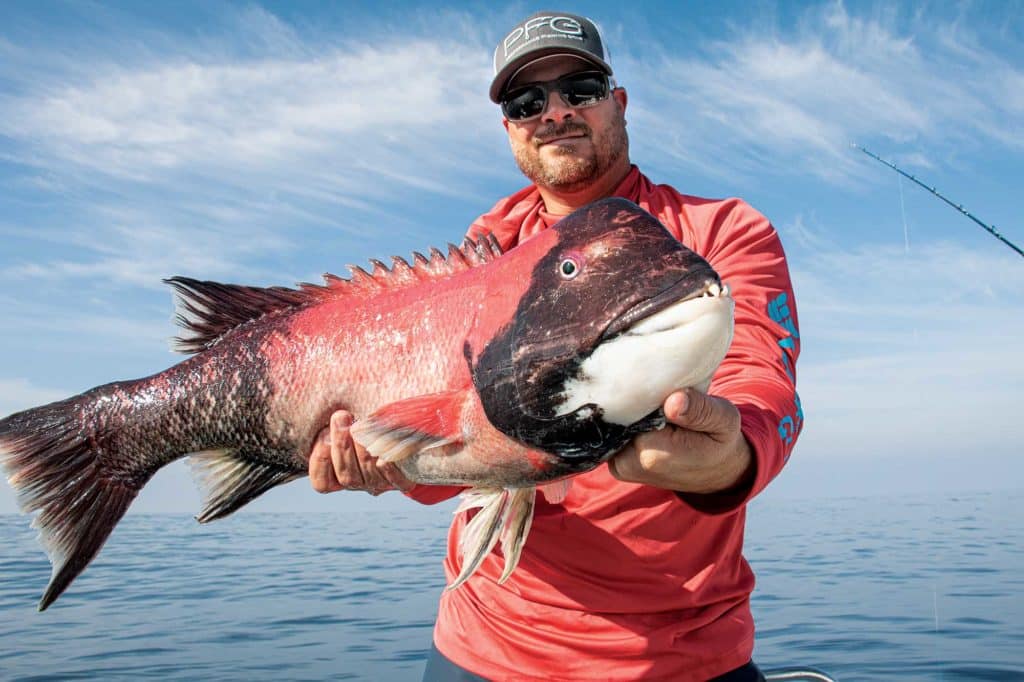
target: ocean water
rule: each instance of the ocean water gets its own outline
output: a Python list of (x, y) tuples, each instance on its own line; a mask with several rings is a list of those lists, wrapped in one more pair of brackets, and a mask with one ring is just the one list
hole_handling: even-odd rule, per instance
[[(36, 613), (35, 604), (49, 576), (49, 566), (23, 516), (0, 515), (0, 680), (345, 680), (419, 680), (443, 578), (440, 565), (450, 505), (377, 514), (245, 514), (203, 527), (186, 515), (128, 515), (96, 561), (46, 613)], [(826, 500), (756, 500), (748, 515), (747, 554), (759, 578), (753, 602), (759, 633), (754, 657), (764, 668), (810, 664), (845, 680), (1024, 680), (1024, 493), (1004, 493)]]

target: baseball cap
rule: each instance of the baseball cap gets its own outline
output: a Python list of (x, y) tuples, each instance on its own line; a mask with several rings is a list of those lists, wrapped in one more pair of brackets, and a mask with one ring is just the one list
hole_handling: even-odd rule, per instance
[(591, 20), (582, 16), (563, 12), (543, 11), (534, 14), (519, 23), (498, 43), (494, 55), (494, 77), (489, 92), (490, 99), (495, 103), (499, 102), (502, 91), (509, 80), (520, 68), (537, 59), (548, 56), (563, 54), (581, 58), (592, 63), (610, 76), (613, 72), (606, 60), (606, 52), (597, 27)]

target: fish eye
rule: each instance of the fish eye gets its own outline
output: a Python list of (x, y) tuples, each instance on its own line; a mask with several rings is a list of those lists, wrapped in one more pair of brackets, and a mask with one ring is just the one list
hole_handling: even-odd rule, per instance
[(577, 276), (580, 270), (580, 267), (576, 260), (572, 258), (566, 258), (559, 264), (559, 273), (563, 279), (571, 280)]

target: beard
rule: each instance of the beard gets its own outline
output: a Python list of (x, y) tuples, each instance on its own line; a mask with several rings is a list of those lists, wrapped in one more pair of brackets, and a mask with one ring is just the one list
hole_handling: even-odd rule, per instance
[[(621, 110), (595, 135), (588, 124), (581, 121), (570, 121), (560, 124), (553, 124), (537, 130), (532, 139), (525, 143), (512, 143), (513, 157), (522, 173), (535, 184), (563, 192), (573, 192), (587, 187), (611, 169), (628, 151), (628, 141), (623, 114)], [(582, 150), (571, 147), (551, 147), (542, 158), (540, 146), (541, 141), (575, 133), (583, 134), (590, 140), (590, 145), (581, 144)]]

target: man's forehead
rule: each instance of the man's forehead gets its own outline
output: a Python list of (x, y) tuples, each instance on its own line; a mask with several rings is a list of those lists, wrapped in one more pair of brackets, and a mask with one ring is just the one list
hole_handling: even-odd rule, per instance
[(556, 55), (536, 60), (527, 65), (520, 70), (509, 80), (507, 88), (522, 84), (553, 80), (568, 74), (585, 70), (598, 70), (597, 66), (584, 59), (570, 55)]

